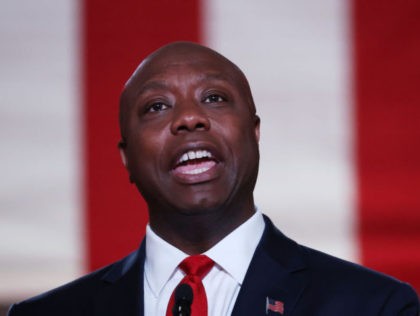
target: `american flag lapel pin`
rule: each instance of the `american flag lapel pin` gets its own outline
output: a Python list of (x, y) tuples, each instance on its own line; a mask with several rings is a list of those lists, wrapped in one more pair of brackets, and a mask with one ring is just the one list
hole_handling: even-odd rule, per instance
[(268, 297), (266, 297), (266, 313), (268, 316), (269, 311), (283, 315), (284, 311), (284, 303), (281, 301), (275, 300)]

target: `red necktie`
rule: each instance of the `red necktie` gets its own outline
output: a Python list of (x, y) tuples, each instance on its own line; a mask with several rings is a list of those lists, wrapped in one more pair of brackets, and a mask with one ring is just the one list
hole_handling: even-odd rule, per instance
[[(211, 259), (204, 255), (194, 255), (188, 257), (181, 262), (179, 266), (186, 274), (179, 284), (185, 283), (191, 286), (193, 293), (193, 301), (191, 307), (191, 316), (207, 316), (207, 299), (205, 291), (202, 280), (213, 267), (214, 263)], [(167, 309), (166, 316), (172, 316), (172, 310), (174, 303), (174, 291), (171, 296)]]

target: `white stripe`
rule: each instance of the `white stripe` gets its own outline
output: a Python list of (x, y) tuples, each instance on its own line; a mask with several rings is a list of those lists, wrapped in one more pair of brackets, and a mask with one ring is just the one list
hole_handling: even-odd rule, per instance
[(262, 211), (270, 215), (285, 233), (302, 243), (354, 261), (357, 247), (355, 243), (353, 198), (354, 190), (352, 155), (351, 149), (352, 119), (350, 95), (349, 28), (347, 3), (343, 0), (299, 1), (207, 0), (202, 15), (205, 19), (205, 42), (238, 64), (248, 76), (262, 122), (261, 143), (261, 169), (256, 191), (256, 202)]
[(81, 233), (79, 191), (80, 185), (79, 162), (79, 98), (78, 75), (77, 0), (56, 1), (4, 0), (0, 12), (0, 144), (0, 175), (0, 216), (0, 297), (2, 301), (13, 300), (37, 293), (58, 285), (73, 278), (81, 272)]

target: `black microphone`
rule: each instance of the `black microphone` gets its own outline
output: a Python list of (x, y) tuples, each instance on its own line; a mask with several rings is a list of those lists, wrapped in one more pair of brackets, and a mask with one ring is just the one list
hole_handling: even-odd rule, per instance
[(176, 287), (175, 292), (174, 299), (175, 297), (175, 303), (172, 310), (173, 316), (190, 316), (191, 314), (191, 306), (193, 299), (193, 292), (191, 286), (187, 284), (183, 283), (179, 285)]

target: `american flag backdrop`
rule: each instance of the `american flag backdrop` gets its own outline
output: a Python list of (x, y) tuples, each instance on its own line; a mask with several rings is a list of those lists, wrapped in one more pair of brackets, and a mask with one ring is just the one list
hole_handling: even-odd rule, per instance
[(249, 78), (262, 124), (260, 173), (255, 194), (258, 207), (272, 218), (284, 233), (302, 243), (349, 260), (359, 262), (407, 281), (420, 290), (420, 1), (306, 0), (183, 0), (129, 0), (115, 1), (93, 0), (0, 0), (0, 302), (10, 302), (47, 290), (119, 258), (137, 247), (143, 235), (147, 217), (147, 207), (129, 181), (118, 154), (118, 97), (125, 81), (143, 57), (161, 45), (174, 40), (198, 41), (215, 49), (238, 64)]

